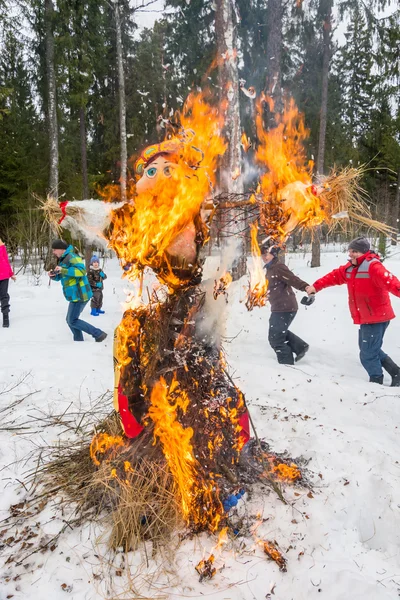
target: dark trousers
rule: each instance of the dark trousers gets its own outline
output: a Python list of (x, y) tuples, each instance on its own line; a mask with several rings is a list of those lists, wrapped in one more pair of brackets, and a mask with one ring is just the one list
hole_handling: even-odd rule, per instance
[(385, 322), (370, 324), (363, 324), (360, 326), (359, 335), (360, 361), (370, 377), (379, 377), (383, 375), (382, 362), (387, 356), (381, 349), (385, 332), (389, 324), (389, 320)]
[(279, 364), (283, 364), (294, 365), (294, 358), (293, 354), (299, 354), (309, 345), (290, 331), (288, 329), (298, 312), (272, 312), (269, 321), (269, 334), (268, 339), (271, 346), (276, 353)]
[(93, 336), (95, 339), (102, 334), (102, 330), (94, 327), (89, 323), (78, 318), (88, 302), (69, 302), (69, 305), (66, 319), (67, 323), (70, 328), (72, 332), (74, 341), (84, 341), (83, 332)]
[(93, 293), (91, 301), (91, 308), (97, 309), (101, 309), (103, 302), (103, 290), (98, 288), (92, 289)]
[(10, 310), (10, 303), (9, 305), (10, 297), (8, 291), (9, 279), (5, 279), (0, 281), (0, 294), (1, 312), (4, 314), (8, 314)]

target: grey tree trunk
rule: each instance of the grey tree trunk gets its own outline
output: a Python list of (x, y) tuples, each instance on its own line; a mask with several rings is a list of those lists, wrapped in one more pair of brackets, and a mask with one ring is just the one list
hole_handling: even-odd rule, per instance
[(397, 245), (397, 240), (399, 229), (400, 205), (400, 168), (399, 167), (397, 181), (396, 194), (392, 214), (392, 225), (396, 232), (392, 236), (391, 245)]
[(282, 60), (282, 39), (283, 19), (284, 9), (282, 0), (268, 0), (267, 15), (267, 19), (268, 35), (266, 53), (266, 94), (274, 100), (274, 110), (266, 115), (266, 125), (269, 129), (275, 126), (274, 114), (282, 112), (283, 108), (282, 88), (281, 84)]
[(119, 98), (120, 151), (120, 180), (121, 200), (126, 201), (127, 196), (126, 191), (127, 161), (127, 145), (126, 122), (126, 108), (125, 85), (124, 76), (123, 53), (122, 42), (121, 21), (120, 17), (119, 4), (118, 0), (114, 0), (114, 11), (116, 31), (117, 64), (118, 70)]
[(80, 134), (81, 156), (82, 183), (82, 199), (89, 199), (88, 171), (87, 162), (87, 149), (86, 128), (86, 124), (85, 122), (86, 118), (85, 109), (82, 105), (79, 112), (80, 122)]
[[(317, 171), (317, 177), (322, 176), (324, 172), (325, 150), (327, 120), (328, 98), (329, 75), (331, 55), (331, 30), (332, 10), (333, 0), (321, 0), (320, 5), (320, 10), (323, 15), (323, 54), (322, 77), (322, 86), (319, 133), (317, 161), (316, 169)], [(312, 243), (311, 267), (319, 267), (321, 263), (320, 240), (321, 229), (319, 227), (315, 232), (315, 236)]]
[[(226, 103), (224, 135), (228, 143), (228, 148), (222, 160), (220, 175), (220, 187), (224, 192), (243, 194), (243, 181), (241, 169), (241, 147), (240, 143), (241, 133), (239, 97), (239, 83), (237, 59), (236, 34), (236, 28), (234, 10), (234, 0), (216, 0), (216, 10), (215, 21), (217, 45), (217, 54), (220, 59), (218, 67), (218, 77), (222, 104)], [(240, 225), (236, 222), (233, 213), (227, 215), (227, 223), (223, 224), (227, 236), (224, 242), (224, 247), (230, 246), (234, 237), (237, 241), (237, 256), (232, 267), (232, 275), (234, 279), (242, 276), (246, 270), (245, 244), (243, 238), (238, 236)]]
[(58, 199), (59, 177), (58, 169), (59, 165), (58, 136), (57, 109), (57, 103), (56, 82), (54, 62), (54, 48), (53, 25), (53, 19), (54, 9), (52, 0), (45, 0), (45, 34), (46, 56), (47, 89), (48, 101), (48, 117), (49, 139), (49, 195)]

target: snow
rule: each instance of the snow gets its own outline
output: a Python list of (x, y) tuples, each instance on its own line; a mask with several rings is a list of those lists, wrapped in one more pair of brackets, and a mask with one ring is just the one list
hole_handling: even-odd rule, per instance
[[(0, 577), (0, 600), (7, 598), (37, 600), (47, 597), (63, 600), (67, 591), (74, 600), (145, 597), (170, 598), (212, 598), (216, 600), (311, 600), (318, 597), (327, 600), (392, 600), (400, 594), (400, 476), (398, 426), (400, 419), (399, 390), (391, 387), (368, 384), (366, 373), (358, 362), (357, 329), (350, 320), (345, 287), (336, 287), (321, 291), (312, 307), (301, 306), (291, 329), (310, 343), (310, 351), (301, 362), (292, 367), (278, 365), (267, 340), (269, 307), (247, 312), (243, 303), (245, 282), (241, 280), (230, 287), (226, 350), (235, 381), (245, 393), (259, 436), (267, 440), (275, 451), (288, 451), (291, 456), (307, 458), (313, 490), (286, 487), (285, 494), (291, 504), (283, 505), (273, 492), (259, 488), (239, 503), (242, 514), (260, 514), (252, 537), (240, 538), (216, 552), (216, 567), (221, 569), (211, 581), (199, 583), (194, 566), (211, 552), (217, 540), (205, 535), (180, 543), (175, 539), (168, 554), (151, 559), (151, 547), (146, 548), (150, 566), (146, 567), (141, 552), (132, 553), (123, 569), (121, 554), (107, 555), (100, 525), (65, 531), (53, 551), (35, 554), (27, 561), (28, 567), (3, 564), (13, 551), (12, 547), (2, 549)], [(59, 285), (43, 275), (39, 286), (33, 286), (30, 277), (20, 275), (16, 283), (10, 282), (11, 306), (11, 327), (0, 331), (0, 478), (1, 482), (0, 521), (9, 515), (9, 506), (23, 500), (24, 492), (19, 483), (32, 465), (29, 455), (39, 445), (55, 442), (60, 430), (40, 427), (30, 415), (70, 413), (87, 406), (113, 386), (112, 357), (112, 331), (120, 320), (127, 284), (121, 277), (116, 259), (105, 261), (105, 316), (91, 317), (87, 307), (83, 316), (110, 334), (102, 345), (87, 337), (84, 344), (74, 343), (65, 321), (67, 306)], [(333, 268), (345, 262), (346, 255), (340, 252), (323, 253), (321, 269), (309, 269), (309, 255), (290, 255), (287, 264), (295, 273), (310, 283)], [(288, 561), (288, 573), (281, 573), (276, 564), (267, 560), (256, 540), (276, 540)], [(63, 524), (64, 515), (50, 505), (35, 520), (46, 535), (54, 535)], [(399, 320), (394, 320), (386, 332), (384, 348), (395, 361), (400, 362)], [(396, 257), (384, 263), (391, 272), (400, 276), (400, 261)], [(2, 409), (29, 393), (33, 393), (10, 413)], [(9, 431), (11, 421), (15, 426), (29, 420), (28, 429)], [(127, 569), (138, 593), (128, 592)], [(400, 312), (400, 299), (392, 298), (395, 311)]]

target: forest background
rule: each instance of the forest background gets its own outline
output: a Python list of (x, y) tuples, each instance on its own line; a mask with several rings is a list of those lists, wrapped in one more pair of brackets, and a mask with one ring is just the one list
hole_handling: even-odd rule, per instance
[[(163, 121), (180, 108), (190, 90), (207, 82), (219, 95), (223, 94), (223, 73), (217, 69), (208, 73), (211, 62), (225, 51), (227, 30), (237, 51), (236, 68), (228, 74), (238, 92), (238, 126), (254, 141), (254, 100), (238, 89), (253, 86), (258, 94), (264, 89), (274, 98), (276, 111), (281, 110), (285, 96), (293, 96), (310, 131), (306, 152), (315, 162), (315, 175), (327, 173), (334, 166), (368, 164), (363, 184), (369, 193), (375, 216), (398, 229), (400, 197), (400, 12), (397, 3), (383, 0), (168, 0), (149, 28), (137, 28), (147, 11), (158, 11), (161, 2), (151, 0), (0, 0), (0, 237), (6, 240), (11, 251), (41, 236), (43, 222), (37, 199), (49, 194), (62, 200), (98, 197), (101, 190), (110, 183), (126, 183), (123, 173), (130, 178), (130, 157), (147, 144), (164, 138)], [(246, 158), (243, 154), (245, 190), (254, 185), (254, 174), (246, 171)], [(271, 115), (265, 124), (273, 127)]]

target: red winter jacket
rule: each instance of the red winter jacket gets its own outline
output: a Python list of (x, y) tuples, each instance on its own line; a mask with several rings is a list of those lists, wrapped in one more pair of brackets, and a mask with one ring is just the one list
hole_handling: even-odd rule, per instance
[(350, 262), (334, 270), (318, 280), (313, 284), (317, 292), (327, 287), (347, 283), (350, 309), (351, 315), (355, 324), (369, 324), (383, 322), (393, 319), (395, 315), (390, 301), (389, 292), (400, 297), (400, 281), (384, 267), (377, 255), (369, 251), (357, 259), (357, 267)]

